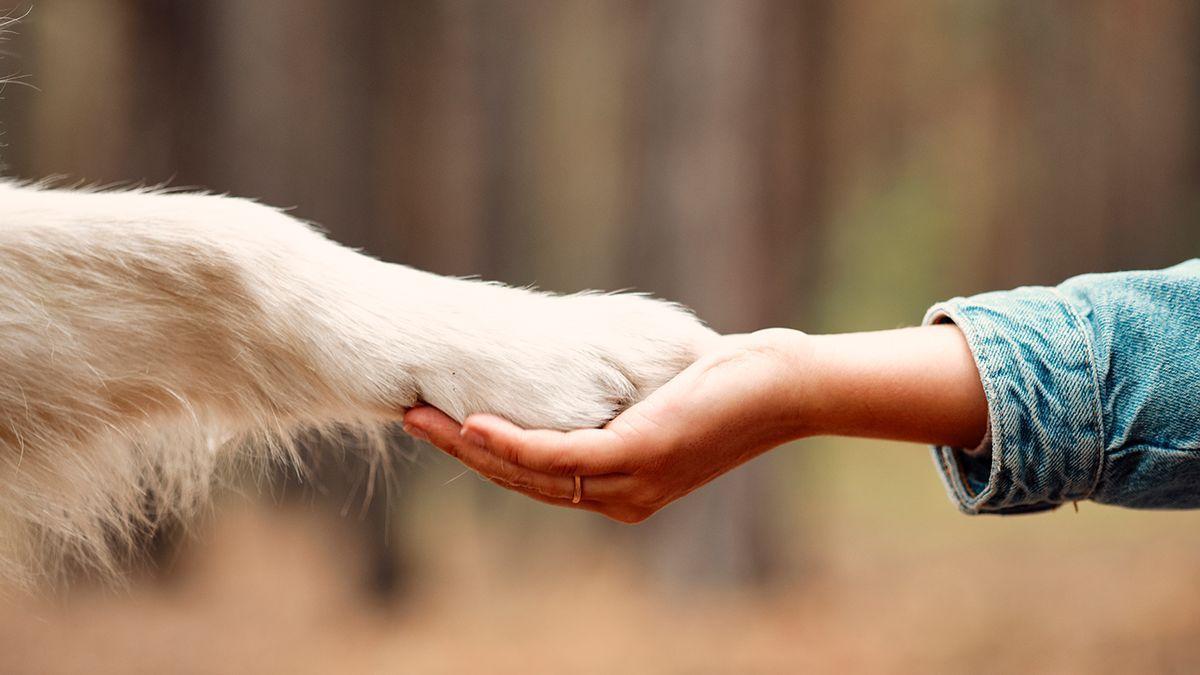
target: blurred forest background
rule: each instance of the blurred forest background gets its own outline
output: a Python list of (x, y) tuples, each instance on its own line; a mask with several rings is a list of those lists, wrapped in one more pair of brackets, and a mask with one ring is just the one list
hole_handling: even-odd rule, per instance
[[(1096, 271), (1165, 266), (1200, 254), (1200, 6), (1187, 1), (967, 2), (900, 0), (420, 0), (41, 0), (0, 2), (0, 12), (25, 16), (3, 47), (0, 73), (27, 76), (0, 99), (0, 158), (7, 176), (91, 183), (167, 183), (255, 197), (322, 224), (335, 238), (381, 257), (445, 274), (471, 275), (554, 290), (635, 288), (686, 303), (723, 333), (779, 325), (822, 333), (912, 325), (938, 299)], [(817, 438), (763, 457), (633, 529), (534, 504), (474, 479), (427, 447), (401, 463), (387, 497), (362, 508), (362, 467), (331, 461), (317, 485), (234, 486), (204, 527), (160, 545), (158, 567), (118, 594), (80, 587), (66, 599), (11, 601), (0, 612), (0, 670), (7, 672), (537, 672), (797, 672), (803, 669), (882, 672), (1183, 672), (1200, 667), (1200, 517), (1187, 513), (1138, 513), (1085, 504), (1034, 517), (966, 519), (949, 506), (924, 448)]]

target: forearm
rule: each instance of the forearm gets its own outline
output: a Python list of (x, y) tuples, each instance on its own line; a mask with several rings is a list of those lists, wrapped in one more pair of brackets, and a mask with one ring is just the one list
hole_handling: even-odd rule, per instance
[(987, 423), (987, 404), (977, 368), (962, 333), (951, 324), (852, 334), (810, 336), (806, 372), (793, 373), (806, 391), (800, 415), (807, 435), (837, 435), (901, 440), (975, 449), (983, 438)]

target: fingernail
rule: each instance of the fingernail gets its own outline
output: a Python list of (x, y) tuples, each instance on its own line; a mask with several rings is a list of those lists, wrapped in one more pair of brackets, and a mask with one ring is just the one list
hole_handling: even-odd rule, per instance
[(410, 425), (404, 425), (403, 430), (408, 434), (413, 437), (423, 441), (428, 441), (429, 437), (427, 433), (420, 428)]
[(486, 447), (486, 441), (484, 437), (477, 432), (464, 430), (461, 435), (466, 442), (479, 447)]

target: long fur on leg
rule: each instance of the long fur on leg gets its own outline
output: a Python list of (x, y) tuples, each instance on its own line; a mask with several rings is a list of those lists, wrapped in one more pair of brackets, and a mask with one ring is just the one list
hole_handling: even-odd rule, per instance
[(566, 429), (599, 425), (664, 382), (692, 361), (711, 333), (679, 306), (634, 295), (557, 296), (493, 284), (441, 277), (375, 260), (342, 247), (282, 212), (244, 200), (210, 195), (52, 190), (0, 181), (0, 510), (9, 523), (0, 533), (0, 573), (26, 585), (55, 575), (67, 559), (111, 576), (123, 555), (164, 517), (187, 517), (206, 499), (214, 470), (223, 459), (253, 449), (260, 455), (288, 458), (297, 433), (314, 430), (352, 431), (377, 440), (402, 409), (423, 400), (460, 419), (473, 412), (494, 412), (526, 426)]

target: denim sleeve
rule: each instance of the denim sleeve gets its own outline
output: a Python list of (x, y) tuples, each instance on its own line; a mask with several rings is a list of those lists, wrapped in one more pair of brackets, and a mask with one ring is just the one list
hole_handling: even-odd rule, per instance
[(988, 453), (967, 453), (951, 447), (935, 447), (932, 455), (953, 502), (965, 513), (1020, 513), (1052, 509), (1066, 502), (1086, 499), (1135, 508), (1200, 508), (1200, 262), (1198, 258), (1161, 271), (1083, 275), (1055, 287), (1028, 287), (950, 300), (930, 308), (924, 323), (954, 322), (964, 333), (980, 373), (989, 409)]

